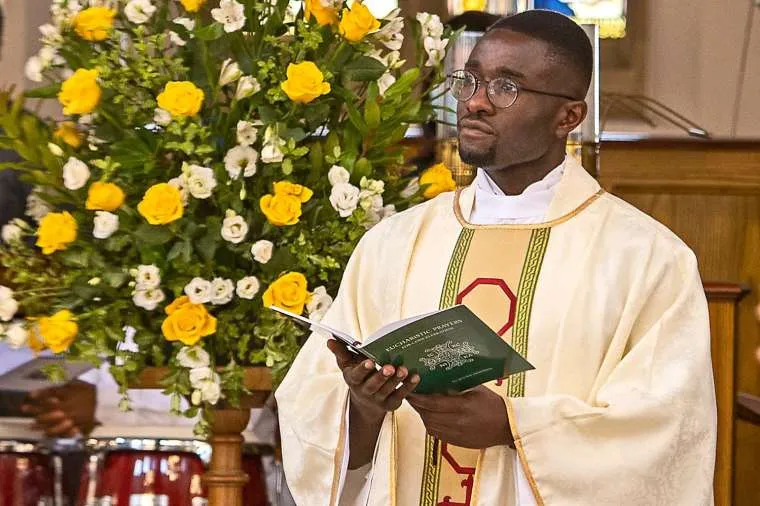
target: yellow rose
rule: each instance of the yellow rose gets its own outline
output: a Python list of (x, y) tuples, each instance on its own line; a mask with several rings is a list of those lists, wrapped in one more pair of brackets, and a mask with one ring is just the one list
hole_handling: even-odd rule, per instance
[(166, 183), (160, 183), (153, 186), (146, 191), (142, 200), (137, 207), (139, 213), (152, 225), (161, 225), (170, 223), (179, 219), (183, 216), (183, 206), (181, 193), (176, 187)]
[(124, 203), (125, 197), (123, 190), (113, 183), (101, 182), (94, 182), (89, 187), (87, 200), (85, 205), (87, 210), (99, 210), (112, 212), (118, 209)]
[(89, 41), (102, 41), (107, 39), (113, 27), (114, 21), (117, 11), (104, 7), (91, 7), (80, 12), (75, 16), (72, 22), (75, 32), (82, 38)]
[(303, 203), (309, 201), (313, 195), (313, 191), (307, 187), (287, 181), (280, 181), (273, 184), (275, 195), (290, 195), (298, 198)]
[(60, 124), (54, 133), (54, 137), (60, 138), (64, 142), (75, 149), (79, 148), (83, 143), (84, 137), (78, 130), (74, 122), (67, 121)]
[(290, 195), (264, 195), (260, 200), (260, 207), (263, 213), (271, 224), (277, 226), (285, 226), (297, 224), (302, 213), (300, 198)]
[(210, 314), (202, 304), (192, 304), (187, 296), (181, 296), (164, 309), (168, 316), (162, 324), (162, 332), (167, 341), (179, 341), (188, 346), (195, 345), (201, 338), (215, 333), (217, 329), (217, 319)]
[(364, 36), (379, 29), (380, 23), (372, 14), (368, 8), (358, 1), (355, 1), (350, 10), (344, 8), (342, 18), (339, 25), (339, 30), (346, 40), (357, 42), (364, 38)]
[(313, 14), (320, 26), (338, 23), (338, 14), (337, 10), (331, 7), (327, 7), (323, 5), (322, 0), (305, 0), (304, 5), (304, 16), (308, 21)]
[(174, 117), (188, 117), (196, 115), (199, 112), (205, 97), (203, 90), (195, 86), (192, 82), (186, 81), (174, 81), (166, 84), (164, 91), (158, 95), (157, 100), (159, 107), (167, 111)]
[(36, 245), (42, 249), (43, 254), (48, 255), (60, 250), (65, 250), (70, 243), (76, 240), (77, 236), (77, 223), (69, 212), (51, 212), (41, 219), (36, 235), (37, 235)]
[(307, 280), (303, 274), (296, 272), (290, 272), (285, 274), (272, 283), (263, 294), (263, 303), (265, 307), (274, 305), (294, 313), (299, 314), (303, 313), (304, 305), (309, 302), (311, 295), (307, 290)]
[(420, 177), (419, 182), (420, 186), (429, 185), (424, 190), (423, 195), (426, 199), (430, 199), (444, 192), (452, 191), (456, 189), (456, 184), (452, 176), (450, 169), (443, 163), (439, 163), (426, 170)]
[(73, 342), (78, 332), (78, 326), (74, 319), (73, 314), (68, 310), (62, 310), (49, 317), (42, 317), (37, 320), (35, 327), (40, 339), (44, 345), (55, 353), (61, 353), (67, 350)]
[(309, 103), (321, 95), (330, 93), (331, 89), (330, 84), (324, 81), (324, 76), (317, 66), (313, 62), (307, 61), (297, 64), (289, 64), (287, 71), (287, 80), (281, 83), (281, 87), (291, 100), (298, 103)]
[(64, 114), (71, 115), (76, 114), (81, 115), (91, 113), (98, 105), (101, 98), (102, 92), (97, 82), (98, 73), (97, 70), (78, 69), (73, 75), (63, 82), (61, 89), (58, 95), (59, 102), (63, 105), (63, 110)]
[(207, 0), (180, 0), (180, 2), (183, 6), (188, 12), (197, 12), (200, 8), (205, 2)]

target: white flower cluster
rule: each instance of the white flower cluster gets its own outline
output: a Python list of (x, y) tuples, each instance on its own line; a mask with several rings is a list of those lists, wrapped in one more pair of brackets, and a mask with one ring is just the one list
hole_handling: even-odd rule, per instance
[(124, 9), (124, 13), (129, 21), (136, 24), (143, 24), (149, 21), (157, 9), (151, 2), (150, 0), (129, 0)]
[(242, 4), (234, 0), (221, 0), (218, 8), (211, 9), (211, 14), (213, 19), (224, 26), (225, 32), (230, 33), (241, 30), (244, 26), (246, 21), (245, 8)]
[[(186, 29), (188, 33), (190, 38), (194, 38), (192, 32), (195, 27), (195, 21), (189, 18), (183, 17), (176, 17), (172, 22), (177, 25), (182, 26)], [(169, 33), (169, 37), (171, 42), (176, 45), (182, 47), (186, 45), (187, 41), (183, 39), (179, 34), (172, 30)]]
[(232, 300), (235, 289), (235, 286), (231, 280), (217, 277), (210, 281), (204, 279), (199, 277), (195, 277), (185, 286), (184, 291), (189, 298), (191, 303), (196, 304), (203, 304), (210, 303), (216, 305), (223, 305), (228, 303)]
[(249, 230), (249, 226), (243, 217), (237, 214), (234, 210), (228, 209), (225, 214), (225, 217), (222, 223), (221, 234), (222, 238), (227, 241), (234, 244), (238, 244), (244, 240)]
[(4, 243), (10, 244), (21, 241), (25, 231), (29, 231), (30, 228), (26, 222), (19, 218), (15, 218), (3, 226), (0, 234)]
[(160, 288), (161, 279), (159, 267), (152, 265), (141, 265), (136, 269), (131, 270), (130, 274), (135, 278), (134, 282), (135, 288), (133, 292), (133, 301), (135, 305), (149, 311), (153, 311), (159, 304), (165, 300), (165, 294)]
[(84, 8), (78, 0), (54, 0), (50, 10), (53, 22), (39, 26), (41, 37), (42, 46), (39, 52), (28, 59), (24, 69), (26, 77), (33, 82), (42, 82), (44, 71), (53, 66), (62, 66), (66, 62), (58, 53), (58, 49), (63, 40), (61, 33), (75, 15)]
[(191, 401), (194, 405), (198, 405), (202, 402), (207, 402), (213, 405), (217, 403), (221, 397), (221, 377), (210, 368), (210, 357), (208, 353), (199, 346), (195, 346), (189, 347), (185, 346), (177, 353), (177, 358), (181, 366), (189, 369), (189, 378), (193, 391), (191, 395)]
[(25, 214), (29, 216), (39, 223), (39, 221), (47, 215), (51, 210), (51, 208), (47, 202), (40, 197), (40, 192), (39, 188), (35, 188), (27, 197)]
[(184, 288), (184, 292), (188, 297), (191, 303), (196, 304), (203, 304), (210, 303), (214, 305), (223, 305), (230, 302), (236, 293), (239, 298), (249, 300), (253, 299), (260, 289), (260, 281), (254, 276), (246, 276), (234, 284), (232, 280), (217, 277), (210, 281), (199, 277), (193, 278)]
[(15, 299), (13, 290), (5, 286), (0, 285), (0, 320), (7, 322), (12, 320), (18, 310), (18, 303)]
[(184, 190), (188, 194), (198, 199), (206, 199), (212, 196), (214, 188), (218, 185), (213, 170), (210, 168), (193, 164), (183, 164), (182, 174), (179, 181), (180, 191)]
[(387, 90), (396, 80), (392, 72), (402, 66), (406, 61), (401, 59), (399, 50), (402, 46), (404, 37), (402, 33), (404, 26), (404, 22), (403, 17), (399, 16), (400, 9), (395, 9), (383, 19), (388, 22), (381, 27), (374, 35), (376, 40), (390, 50), (387, 54), (383, 55), (380, 49), (375, 50), (368, 55), (383, 63), (387, 68), (386, 72), (378, 79), (378, 83), (380, 95), (383, 96)]
[(277, 163), (282, 162), (284, 155), (281, 148), (287, 143), (283, 139), (279, 137), (275, 128), (270, 125), (265, 131), (261, 154), (261, 161), (264, 163)]
[(364, 226), (369, 229), (383, 219), (396, 213), (395, 206), (391, 205), (384, 206), (382, 195), (384, 191), (384, 182), (363, 177), (358, 188), (349, 182), (350, 176), (349, 172), (342, 166), (334, 165), (328, 172), (328, 178), (332, 187), (329, 199), (334, 209), (344, 218), (350, 217), (359, 206), (365, 211), (366, 219)]
[(428, 59), (425, 65), (431, 67), (439, 65), (445, 56), (445, 49), (448, 43), (448, 39), (442, 39), (444, 28), (438, 15), (423, 12), (416, 15), (416, 19), (420, 23), (424, 48), (428, 56)]
[[(9, 347), (13, 349), (19, 349), (27, 346), (28, 340), (28, 333), (23, 323), (19, 321), (17, 321), (4, 328), (0, 329), (0, 331)], [(12, 321), (18, 310), (18, 303), (15, 298), (13, 290), (5, 286), (0, 286), (0, 320), (7, 322)]]

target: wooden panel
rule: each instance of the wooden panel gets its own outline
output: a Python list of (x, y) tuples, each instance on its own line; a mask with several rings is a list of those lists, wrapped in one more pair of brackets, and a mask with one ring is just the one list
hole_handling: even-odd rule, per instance
[(735, 302), (731, 300), (711, 298), (708, 291), (711, 337), (711, 347), (718, 411), (717, 415), (718, 423), (718, 436), (714, 488), (715, 502), (716, 506), (731, 506), (733, 467), (734, 407), (736, 394), (734, 376), (735, 345), (734, 347), (736, 313)]
[[(760, 160), (760, 143), (664, 142), (604, 142), (600, 150), (599, 180), (603, 187), (646, 212), (667, 226), (683, 239), (695, 252), (699, 261), (702, 278), (706, 280), (725, 280), (748, 285), (754, 292), (739, 304), (736, 355), (736, 389), (760, 396), (760, 368), (755, 360), (754, 350), (760, 343), (760, 334), (754, 311), (757, 300), (755, 293), (760, 275)], [(736, 425), (735, 442), (733, 503), (737, 506), (755, 506), (760, 504), (760, 480), (756, 479), (760, 464), (760, 427), (741, 422)]]

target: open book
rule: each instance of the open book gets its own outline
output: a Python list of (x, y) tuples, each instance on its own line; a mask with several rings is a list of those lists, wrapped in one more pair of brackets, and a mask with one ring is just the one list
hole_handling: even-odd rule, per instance
[(343, 342), (352, 352), (372, 360), (379, 365), (391, 364), (395, 366), (405, 365), (410, 371), (420, 375), (421, 380), (414, 392), (421, 393), (434, 393), (465, 390), (487, 382), (505, 377), (535, 368), (463, 304), (449, 308), (398, 321), (381, 328), (361, 342), (345, 332), (274, 306), (269, 307), (312, 331)]

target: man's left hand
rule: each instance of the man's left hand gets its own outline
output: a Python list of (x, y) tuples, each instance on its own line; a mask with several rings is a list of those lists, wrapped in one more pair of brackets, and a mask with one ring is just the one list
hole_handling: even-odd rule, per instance
[(444, 442), (466, 448), (482, 449), (500, 445), (514, 445), (504, 400), (497, 394), (482, 385), (465, 392), (447, 395), (441, 394), (428, 395), (414, 394), (408, 396), (407, 400), (420, 415), (428, 433)]

